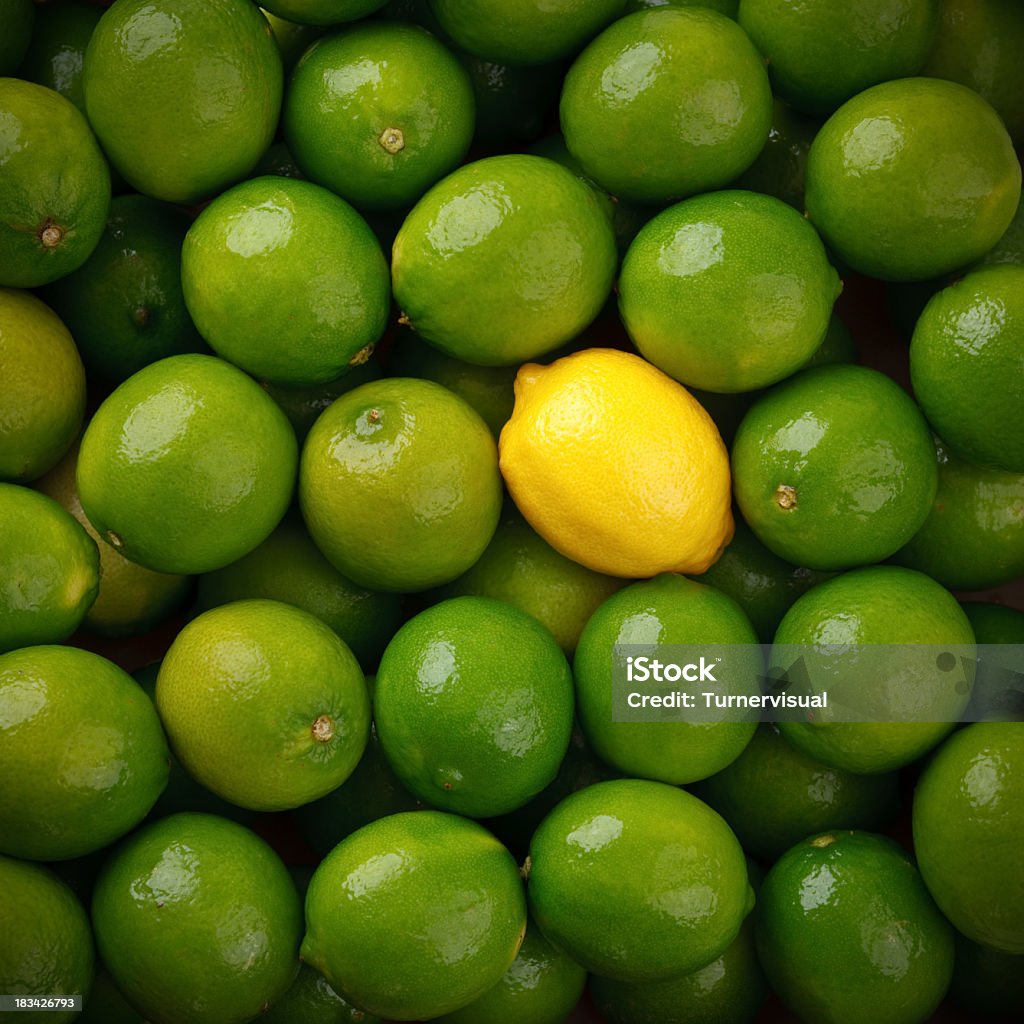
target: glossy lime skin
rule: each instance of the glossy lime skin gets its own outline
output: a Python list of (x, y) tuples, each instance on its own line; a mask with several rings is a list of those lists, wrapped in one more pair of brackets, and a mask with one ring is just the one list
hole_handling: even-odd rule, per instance
[(89, 373), (119, 383), (151, 362), (173, 355), (207, 350), (186, 309), (181, 286), (181, 246), (192, 220), (182, 209), (136, 194), (113, 199), (103, 236), (84, 265), (45, 290), (45, 297), (70, 329)]
[(735, 499), (747, 523), (766, 547), (791, 563), (821, 570), (835, 570), (879, 561), (894, 553), (916, 533), (926, 518), (936, 490), (937, 470), (933, 444), (926, 422), (915, 404), (897, 384), (877, 371), (860, 366), (836, 365), (808, 369), (779, 385), (754, 404), (739, 426), (731, 454)]
[[(284, 19), (270, 12), (265, 8), (260, 8), (271, 28), (280, 52), (286, 82), (296, 63), (309, 46), (324, 35), (327, 30), (325, 26), (304, 25)], [(275, 143), (270, 147), (272, 151), (277, 144), (283, 146), (283, 143)]]
[[(755, 721), (705, 722), (672, 721), (618, 722), (613, 720), (613, 669), (616, 644), (757, 644), (757, 637), (746, 615), (732, 599), (719, 591), (676, 574), (666, 573), (625, 588), (604, 601), (584, 627), (573, 662), (578, 714), (583, 730), (596, 753), (610, 765), (627, 775), (680, 785), (715, 774), (737, 758), (754, 735)], [(757, 679), (763, 668), (759, 651), (751, 652), (745, 679), (736, 678), (735, 689), (721, 692), (758, 693)], [(675, 688), (690, 689), (690, 684), (676, 684)], [(693, 684), (692, 691), (699, 692), (701, 684)]]
[[(415, 25), (383, 22), (366, 24), (321, 40), (305, 51), (291, 78), (283, 113), (284, 136), (300, 168), (311, 179), (364, 209), (405, 209), (414, 203), (429, 187), (462, 162), (473, 136), (475, 106), (470, 78), (454, 54), (426, 30)], [(388, 137), (397, 130), (399, 139)]]
[(716, 959), (696, 971), (662, 981), (637, 984), (617, 981), (596, 976), (591, 979), (590, 990), (598, 1010), (607, 1024), (751, 1024), (766, 996), (766, 983), (755, 952), (753, 929), (748, 918), (733, 943)]
[[(463, 401), (434, 382), (397, 378), (370, 383), (340, 397), (316, 422), (303, 447), (299, 487), (301, 511), (313, 541), (336, 568), (359, 585), (378, 590), (408, 592), (428, 589), (456, 578), (476, 561), (492, 537), (501, 511), (501, 483), (495, 443), (483, 420)], [(461, 437), (458, 449), (451, 449), (453, 435)]]
[(913, 844), (923, 878), (942, 911), (962, 934), (997, 951), (1017, 955), (1024, 954), (1024, 883), (1019, 870), (1019, 842), (1024, 804), (1024, 781), (1020, 772), (1024, 754), (1024, 729), (1019, 722), (979, 722), (956, 732), (945, 742), (925, 768), (913, 797)]
[(732, 828), (746, 851), (769, 864), (800, 840), (830, 829), (880, 829), (889, 823), (898, 808), (898, 777), (895, 772), (860, 776), (819, 763), (785, 741), (776, 728), (763, 724), (739, 757), (720, 772), (692, 787), (692, 792), (720, 813)]
[(19, 71), (19, 77), (38, 83), (56, 91), (71, 101), (80, 111), (85, 112), (84, 88), (82, 82), (85, 52), (93, 32), (103, 12), (101, 8), (76, 2), (57, 2), (38, 8), (31, 42)]
[(51, 498), (30, 489), (0, 482), (0, 652), (37, 644), (60, 643), (76, 630), (97, 597), (99, 586), (99, 556), (96, 545), (74, 518)]
[(725, 190), (685, 200), (660, 214), (642, 228), (625, 256), (619, 281), (619, 309), (628, 332), (642, 355), (683, 384), (715, 392), (744, 392), (774, 384), (804, 366), (822, 344), (841, 283), (814, 228), (792, 208), (776, 198), (738, 190)]
[(17, 71), (32, 38), (35, 15), (35, 5), (29, 0), (0, 0), (0, 17), (4, 26), (3, 40), (0, 44), (0, 75), (10, 75)]
[(724, 186), (751, 165), (766, 142), (772, 119), (772, 98), (762, 58), (737, 23), (709, 9), (667, 7), (628, 15), (603, 32), (573, 64), (567, 76), (560, 104), (560, 119), (567, 146), (595, 182), (620, 199), (657, 204)]
[(496, 985), (467, 1006), (438, 1018), (444, 1024), (521, 1024), (524, 1020), (534, 1024), (562, 1024), (579, 1001), (586, 982), (586, 973), (566, 955), (548, 942), (531, 921), (516, 959)]
[(957, 933), (955, 937), (956, 959), (950, 993), (952, 1001), (965, 1010), (978, 1015), (1011, 1017), (1024, 1002), (1024, 958), (996, 951), (972, 942)]
[(280, 111), (283, 83), (281, 60), (271, 29), (254, 4), (240, 0), (120, 0), (103, 16), (92, 37), (86, 55), (84, 78), (88, 117), (114, 166), (135, 189), (153, 198), (193, 204), (245, 176), (272, 140)]
[[(94, 951), (89, 919), (81, 904), (69, 888), (43, 867), (0, 855), (0, 890), (4, 894), (0, 909), (0, 985), (7, 994), (45, 996), (88, 995), (92, 986), (94, 971)], [(29, 1022), (49, 1021), (53, 1024), (68, 1024), (81, 1016), (74, 1011), (18, 1012), (17, 1019)], [(7, 1011), (4, 1016), (8, 1021), (17, 1015)]]
[(1024, 612), (1000, 604), (978, 601), (964, 601), (962, 607), (972, 624), (978, 644), (1024, 644)]
[(321, 863), (310, 884), (306, 900), (307, 932), (302, 944), (302, 958), (323, 973), (334, 989), (361, 1008), (391, 1020), (431, 1019), (464, 1006), (498, 983), (514, 960), (526, 930), (525, 900), (518, 869), (509, 852), (483, 827), (457, 816), (431, 811), (396, 814), (366, 826), (343, 841)]
[(295, 981), (285, 994), (273, 1004), (268, 1012), (261, 1014), (259, 1020), (265, 1024), (379, 1024), (379, 1018), (357, 1009), (336, 993), (320, 973), (307, 965), (303, 964)]
[(357, 20), (371, 14), (385, 5), (388, 0), (270, 0), (262, 5), (267, 10), (281, 18), (301, 24), (323, 25), (327, 26)]
[(865, 0), (855, 5), (834, 4), (826, 0), (803, 0), (798, 5), (779, 0), (741, 0), (738, 21), (767, 60), (774, 94), (799, 109), (811, 113), (829, 114), (849, 98), (875, 84), (919, 74), (928, 56), (938, 25), (937, 0)]
[(0, 657), (0, 706), (4, 707), (0, 767), (5, 784), (0, 803), (0, 848), (5, 854), (32, 859), (66, 860), (103, 848), (138, 825), (161, 793), (168, 779), (168, 753), (163, 731), (151, 702), (126, 673), (100, 656), (74, 648), (59, 646), (26, 647)]
[(938, 449), (938, 488), (929, 514), (918, 532), (893, 558), (897, 562), (926, 573), (947, 587), (965, 590), (982, 590), (1009, 582), (1024, 574), (1024, 475), (971, 464), (958, 459), (939, 444)]
[(784, 616), (775, 637), (775, 645), (839, 645), (832, 661), (819, 649), (813, 663), (819, 676), (818, 689), (827, 688), (829, 681), (841, 688), (861, 679), (855, 658), (841, 654), (843, 645), (870, 644), (906, 645), (907, 652), (902, 664), (893, 665), (889, 683), (901, 689), (901, 702), (912, 722), (830, 722), (824, 716), (817, 722), (781, 721), (778, 726), (785, 739), (806, 755), (840, 770), (867, 774), (890, 771), (915, 761), (942, 740), (968, 704), (970, 692), (936, 687), (935, 653), (925, 650), (915, 657), (913, 645), (950, 645), (973, 649), (974, 635), (969, 621), (953, 596), (927, 575), (896, 566), (872, 566), (843, 574), (820, 585), (801, 597)]
[[(1020, 198), (1021, 170), (1008, 135), (996, 112), (974, 92), (954, 83), (913, 77), (870, 87), (840, 107), (816, 136), (808, 158), (805, 201), (809, 217), (827, 243), (853, 269), (888, 281), (917, 281), (945, 273), (979, 258), (997, 242), (1011, 221)], [(970, 196), (963, 195), (963, 181), (972, 181)]]
[(488, 597), (461, 597), (445, 601), (422, 612), (400, 629), (385, 651), (377, 677), (374, 716), (382, 748), (394, 772), (411, 792), (437, 807), (471, 817), (488, 817), (513, 811), (543, 790), (554, 778), (569, 745), (573, 716), (572, 676), (567, 661), (549, 632), (527, 613)]
[(82, 113), (59, 93), (36, 84), (5, 77), (0, 80), (0, 232), (0, 286), (27, 288), (43, 285), (60, 278), (82, 265), (100, 239), (110, 201), (110, 173), (98, 143)]
[(120, 990), (155, 1024), (240, 1024), (251, 1019), (286, 992), (297, 974), (302, 921), (299, 897), (285, 867), (270, 847), (246, 828), (211, 814), (181, 813), (151, 824), (133, 835), (113, 853), (97, 881), (92, 900), (92, 918), (100, 954)]
[(237, 560), (262, 542), (282, 518), (292, 497), (296, 475), (297, 444), (285, 416), (259, 386), (234, 366), (207, 355), (180, 355), (151, 364), (127, 380), (100, 406), (83, 435), (76, 480), (83, 508), (99, 533), (126, 557), (156, 571), (192, 574), (211, 571)]
[(546, 937), (591, 973), (631, 982), (659, 980), (696, 970), (723, 953), (735, 938), (753, 901), (742, 850), (727, 824), (700, 800), (677, 788), (643, 780), (627, 779), (597, 783), (566, 798), (544, 819), (531, 841), (528, 893), (531, 912)]
[(1009, 226), (994, 247), (987, 252), (974, 266), (978, 267), (1009, 263), (1019, 265), (1024, 265), (1024, 194)]
[(626, 0), (557, 0), (553, 3), (542, 0), (521, 0), (512, 6), (500, 0), (431, 0), (430, 8), (444, 32), (462, 48), (488, 60), (513, 64), (542, 64), (572, 55), (607, 24), (622, 13)]
[(1024, 474), (1024, 342), (1024, 267), (1009, 264), (977, 269), (930, 299), (915, 328), (910, 351), (910, 371), (915, 396), (933, 428), (954, 453), (970, 462)]
[(1018, 56), (1024, 49), (1024, 9), (1014, 0), (940, 0), (938, 34), (923, 71), (926, 75), (958, 82), (976, 91), (991, 104), (1003, 120), (1011, 137), (1018, 146), (1024, 143), (1024, 73)]
[(756, 919), (758, 956), (773, 989), (802, 1019), (843, 1024), (871, 1019), (890, 1024), (912, 1024), (929, 1019), (947, 990), (953, 970), (953, 930), (938, 911), (909, 856), (893, 840), (867, 832), (843, 831), (826, 833), (799, 843), (779, 860), (766, 877), (760, 891)]
[(627, 0), (626, 7), (626, 13), (665, 6), (682, 7), (705, 7), (716, 11), (731, 18), (736, 18), (740, 0)]
[(409, 323), (425, 340), (455, 358), (486, 366), (516, 365), (550, 351), (577, 335), (597, 314), (609, 294), (617, 260), (613, 231), (592, 189), (566, 169), (544, 158), (513, 154), (483, 159), (462, 167), (431, 189), (410, 212), (394, 241), (392, 271), (395, 298)]

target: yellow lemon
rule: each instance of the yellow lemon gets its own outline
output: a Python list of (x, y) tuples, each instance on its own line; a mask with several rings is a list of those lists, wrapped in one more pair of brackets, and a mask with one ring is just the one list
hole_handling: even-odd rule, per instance
[(558, 360), (548, 366), (525, 364), (516, 377), (514, 412), (500, 436), (500, 466), (512, 498), (530, 524), (557, 551), (593, 570), (625, 578), (649, 577), (661, 572), (702, 573), (714, 563), (733, 534), (728, 453), (716, 427), (697, 400), (683, 387), (637, 355), (606, 349), (587, 349)]

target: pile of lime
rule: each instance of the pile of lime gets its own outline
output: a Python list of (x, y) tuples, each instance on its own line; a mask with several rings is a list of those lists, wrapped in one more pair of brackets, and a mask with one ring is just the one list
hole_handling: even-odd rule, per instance
[(764, 668), (761, 645), (1024, 645), (1024, 2), (1001, 0), (0, 0), (0, 1021), (184, 1024), (327, 1024), (438, 1020), (451, 1024), (727, 1024), (798, 1019), (810, 1024), (1024, 1021), (1024, 715), (974, 713), (997, 680), (990, 661), (950, 704), (926, 705), (909, 668), (893, 684), (893, 702), (918, 708), (917, 721), (621, 721), (614, 701), (618, 645), (744, 645), (744, 695)]

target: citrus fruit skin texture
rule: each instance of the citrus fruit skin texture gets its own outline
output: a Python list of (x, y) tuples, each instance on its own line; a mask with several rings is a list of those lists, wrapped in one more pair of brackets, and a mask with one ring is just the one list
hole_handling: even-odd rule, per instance
[(0, 722), (0, 775), (6, 780), (0, 803), (0, 851), (14, 856), (42, 860), (66, 860), (103, 848), (136, 826), (150, 809), (168, 781), (168, 750), (161, 726), (151, 702), (127, 674), (102, 657), (71, 647), (43, 646), (25, 648), (0, 656)]
[(893, 840), (863, 831), (828, 832), (801, 842), (784, 855), (769, 872), (760, 890), (756, 919), (758, 954), (772, 988), (802, 1019), (843, 1024), (871, 1019), (890, 1024), (910, 1024), (929, 1019), (947, 990), (953, 970), (953, 931), (935, 906), (909, 856)]
[(936, 902), (958, 931), (972, 940), (1003, 953), (1024, 955), (1024, 882), (1020, 875), (1019, 841), (1024, 820), (1024, 783), (1020, 769), (1024, 759), (1024, 727), (1018, 722), (979, 722), (954, 733), (927, 764), (915, 791), (913, 807), (914, 847), (922, 875)]
[(288, 872), (272, 849), (248, 829), (214, 815), (185, 813), (168, 817), (133, 834), (107, 861), (93, 889), (92, 916), (99, 952), (117, 985), (152, 1024), (243, 1024), (285, 993), (297, 974), (302, 921), (300, 900)]
[(1, 0), (0, 5), (0, 18), (2, 18), (5, 30), (3, 41), (0, 45), (0, 75), (11, 75), (19, 66), (32, 38), (35, 15), (35, 5), (29, 0)]
[(190, 228), (182, 252), (182, 284), (186, 305), (200, 333), (217, 353), (257, 377), (288, 385), (305, 385), (335, 380), (350, 366), (366, 360), (383, 331), (391, 302), (387, 263), (369, 226), (347, 203), (314, 184), (267, 175), (237, 186), (215, 199)]
[(782, 383), (756, 402), (741, 422), (731, 451), (736, 505), (759, 540), (775, 554), (795, 564), (819, 570), (835, 570), (880, 561), (900, 549), (924, 523), (937, 488), (937, 464), (929, 429), (918, 407), (896, 383), (878, 371), (851, 365), (832, 365), (809, 369)]
[(625, 578), (649, 577), (663, 571), (702, 573), (712, 564), (733, 535), (727, 451), (710, 417), (686, 390), (638, 356), (608, 349), (588, 349), (563, 358), (546, 367), (528, 363), (518, 371), (514, 414), (500, 436), (500, 466), (510, 494), (527, 521), (556, 551), (595, 571)]
[(795, 6), (782, 0), (741, 0), (738, 21), (767, 60), (773, 91), (783, 100), (808, 113), (828, 114), (854, 95), (875, 84), (919, 74), (929, 54), (938, 27), (938, 8), (935, 0), (870, 0), (851, 6), (836, 5), (825, 0), (807, 0)]
[(237, 560), (264, 540), (282, 518), (291, 499), (296, 476), (297, 448), (295, 437), (283, 413), (253, 380), (231, 365), (207, 355), (179, 355), (154, 363), (135, 374), (103, 402), (88, 426), (81, 442), (76, 483), (83, 508), (99, 534), (129, 559), (154, 570), (171, 573), (209, 572)]
[(207, 351), (185, 308), (181, 282), (181, 247), (192, 218), (183, 210), (142, 196), (128, 195), (112, 200), (104, 234), (83, 267), (47, 288), (44, 296), (69, 327), (89, 372), (118, 383), (148, 364), (171, 355)]
[(339, 844), (321, 863), (311, 881), (306, 900), (307, 932), (302, 944), (302, 958), (323, 973), (333, 988), (360, 1008), (389, 1020), (428, 1020), (467, 1005), (499, 982), (514, 960), (526, 930), (525, 900), (517, 866), (508, 851), (486, 830), (472, 821), (440, 812), (422, 811), (392, 815), (364, 827)]
[(183, 203), (197, 202), (246, 175), (272, 140), (280, 110), (283, 82), (281, 59), (269, 25), (255, 5), (239, 0), (120, 0), (104, 14), (88, 45), (84, 75), (87, 114), (113, 165), (134, 188), (154, 198)]
[[(747, 617), (731, 598), (711, 587), (668, 573), (623, 589), (602, 604), (588, 622), (581, 637), (574, 661), (578, 717), (593, 750), (608, 764), (627, 775), (680, 785), (715, 774), (737, 758), (754, 735), (755, 721), (704, 722), (618, 722), (613, 719), (613, 695), (614, 661), (624, 673), (625, 654), (616, 656), (615, 645), (694, 644), (757, 644), (757, 637)], [(721, 693), (759, 693), (758, 678), (763, 668), (760, 651), (753, 651), (747, 662), (745, 675), (740, 678), (738, 661), (730, 672), (730, 685), (720, 684)], [(700, 692), (702, 685), (675, 684), (677, 688)]]
[(336, 993), (319, 972), (303, 964), (295, 981), (285, 994), (265, 1013), (260, 1015), (259, 1020), (265, 1024), (379, 1024), (379, 1018), (358, 1010)]
[[(805, 203), (808, 215), (831, 249), (855, 270), (884, 280), (917, 281), (943, 274), (979, 258), (997, 242), (1013, 218), (1020, 196), (1021, 170), (1007, 132), (995, 111), (971, 89), (937, 79), (913, 78), (887, 82), (860, 93), (834, 113), (815, 138), (808, 159)], [(971, 196), (964, 197), (962, 181), (972, 180)]]
[(928, 574), (947, 587), (966, 590), (981, 590), (1007, 583), (1024, 574), (1024, 475), (976, 465), (959, 460), (938, 444), (938, 488), (929, 514), (918, 532), (894, 557), (895, 562)]
[(721, 814), (750, 854), (770, 863), (803, 839), (829, 829), (879, 829), (890, 823), (899, 805), (897, 773), (858, 775), (821, 764), (786, 742), (776, 728), (763, 724), (737, 759), (717, 774), (693, 786), (691, 791)]
[(658, 215), (642, 229), (625, 257), (619, 283), (619, 309), (628, 332), (642, 355), (681, 383), (714, 392), (743, 392), (773, 384), (804, 366), (823, 342), (841, 283), (815, 230), (793, 209), (774, 197), (736, 190), (727, 190), (685, 200)]
[[(0, 890), (5, 894), (0, 909), (0, 985), (6, 993), (37, 996), (87, 995), (92, 987), (94, 968), (94, 950), (89, 920), (82, 906), (69, 888), (43, 867), (0, 855)], [(22, 1012), (18, 1017), (28, 1021), (46, 1020), (59, 1024), (69, 1024), (81, 1015), (73, 1011)]]
[(101, 8), (75, 2), (59, 2), (38, 7), (32, 38), (17, 76), (54, 90), (68, 99), (85, 114), (84, 88), (82, 80), (85, 52), (92, 34), (103, 12)]
[[(894, 566), (876, 566), (847, 572), (814, 588), (799, 599), (784, 617), (775, 636), (775, 645), (907, 644), (906, 663), (892, 668), (892, 679), (899, 679), (901, 705), (909, 722), (779, 722), (779, 728), (785, 739), (806, 755), (835, 768), (856, 773), (888, 772), (913, 762), (943, 739), (966, 707), (971, 693), (962, 693), (952, 685), (937, 692), (935, 654), (926, 650), (915, 658), (912, 645), (946, 645), (973, 647), (975, 640), (969, 620), (951, 594), (925, 574)], [(857, 677), (856, 661), (840, 654), (831, 662), (819, 648), (814, 660), (815, 670), (834, 683), (849, 686)]]
[(0, 482), (0, 652), (36, 644), (60, 643), (78, 627), (96, 598), (99, 586), (100, 563), (96, 545), (78, 523), (51, 498), (19, 486)]
[(472, 817), (487, 817), (516, 810), (552, 782), (569, 745), (573, 716), (573, 686), (569, 665), (549, 632), (527, 613), (487, 597), (462, 597), (443, 602), (419, 614), (399, 631), (384, 652), (377, 678), (374, 715), (381, 746), (393, 770), (411, 792), (437, 807)]
[(444, 1024), (521, 1024), (525, 1020), (535, 1024), (562, 1024), (579, 1001), (586, 982), (586, 973), (566, 955), (549, 943), (533, 923), (529, 921), (523, 943), (514, 962), (495, 986), (467, 1006), (438, 1018)]
[(386, 4), (389, 0), (268, 0), (264, 8), (280, 18), (301, 24), (320, 25), (328, 26), (356, 20), (364, 17), (378, 10)]
[(289, 809), (325, 795), (345, 781), (361, 758), (369, 732), (370, 710), (362, 672), (353, 654), (333, 631), (313, 615), (279, 601), (253, 600), (234, 602), (203, 613), (180, 631), (160, 666), (155, 702), (174, 748), (188, 772), (209, 789), (238, 806), (265, 811)]
[(933, 296), (920, 317), (911, 342), (911, 377), (916, 397), (935, 431), (958, 456), (972, 463), (995, 466), (1016, 473), (1024, 473), (1024, 423), (1020, 414), (1024, 403), (1024, 267), (1009, 264), (976, 270)]
[(487, 60), (512, 64), (544, 64), (571, 55), (624, 10), (625, 0), (558, 0), (554, 4), (543, 0), (524, 0), (511, 6), (499, 0), (431, 0), (430, 9), (445, 33), (464, 49)]
[(567, 146), (589, 176), (614, 196), (633, 202), (659, 203), (724, 186), (751, 165), (765, 144), (772, 120), (772, 97), (762, 57), (736, 22), (703, 7), (667, 7), (628, 15), (608, 28), (577, 58), (566, 77), (560, 104), (560, 120)]
[(85, 261), (100, 238), (110, 202), (110, 177), (107, 164), (87, 121), (71, 102), (53, 90), (17, 79), (5, 78), (0, 79), (0, 111), (4, 115), (0, 133), (0, 286), (27, 288), (47, 284), (73, 271)]
[(299, 486), (301, 510), (313, 541), (336, 568), (359, 585), (378, 590), (408, 592), (428, 589), (456, 578), (476, 561), (491, 539), (501, 511), (501, 483), (493, 437), (480, 417), (460, 398), (433, 382), (399, 378), (372, 382), (343, 395), (316, 421), (303, 448)]
[(974, 269), (986, 266), (1009, 264), (1024, 265), (1024, 194), (1018, 206), (1017, 210), (1009, 226), (996, 244), (974, 265)]
[(656, 782), (628, 779), (600, 783), (581, 790), (560, 803), (541, 823), (530, 844), (528, 895), (531, 912), (546, 937), (591, 973), (629, 982), (653, 981), (694, 971), (723, 953), (736, 936), (754, 898), (747, 880), (747, 868), (738, 841), (718, 814), (685, 791)]
[(394, 240), (392, 264), (394, 295), (407, 321), (424, 340), (457, 359), (485, 366), (513, 365), (544, 354), (574, 337), (595, 318), (609, 294), (617, 261), (614, 234), (593, 190), (564, 167), (540, 157), (513, 154), (487, 158), (461, 167), (435, 186), (413, 207)]
[(469, 76), (454, 54), (422, 27), (398, 23), (368, 23), (315, 43), (301, 58), (291, 78), (283, 112), (283, 126), (286, 142), (305, 175), (361, 208), (370, 209), (404, 209), (411, 205), (433, 184), (459, 164), (469, 148), (473, 133), (475, 104)]
[(705, 7), (718, 12), (728, 17), (736, 19), (740, 0), (626, 0), (626, 13), (666, 6), (677, 7)]

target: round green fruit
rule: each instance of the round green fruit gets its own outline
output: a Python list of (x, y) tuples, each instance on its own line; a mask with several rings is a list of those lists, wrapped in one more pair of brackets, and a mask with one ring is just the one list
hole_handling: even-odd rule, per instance
[(103, 13), (100, 7), (69, 0), (61, 0), (37, 7), (35, 29), (19, 73), (20, 77), (54, 90), (68, 99), (85, 114), (83, 76), (85, 53), (93, 32)]
[(300, 24), (331, 26), (364, 18), (385, 6), (388, 0), (265, 0), (261, 0), (266, 10), (281, 18)]
[(35, 18), (35, 5), (29, 0), (0, 0), (0, 18), (4, 27), (3, 41), (0, 45), (0, 75), (10, 75), (18, 69), (32, 38)]

